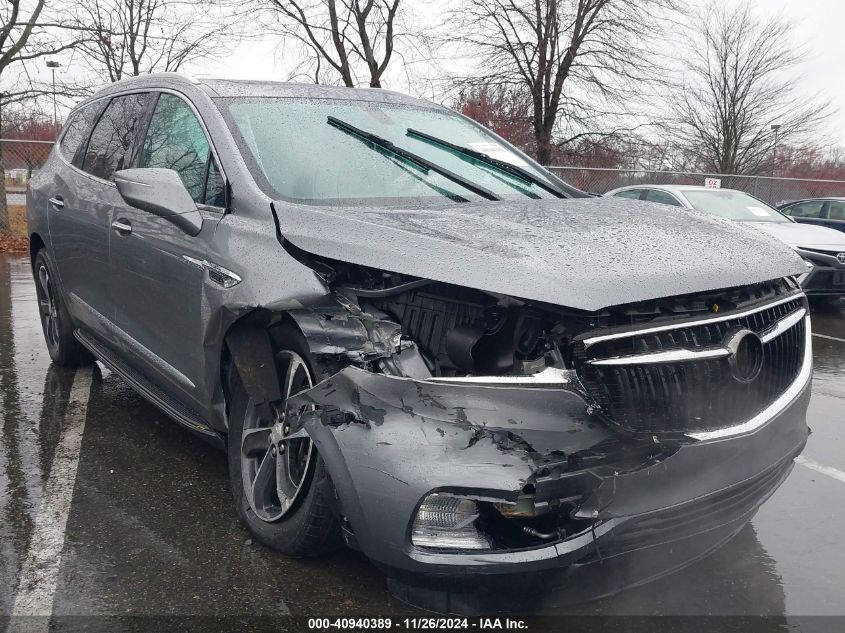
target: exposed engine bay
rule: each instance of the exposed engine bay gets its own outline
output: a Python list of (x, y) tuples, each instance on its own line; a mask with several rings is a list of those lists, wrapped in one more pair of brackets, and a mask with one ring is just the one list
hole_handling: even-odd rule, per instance
[[(310, 294), (263, 312), (267, 317), (235, 333), (245, 340), (227, 342), (254, 403), (278, 403), (279, 373), (259, 370), (272, 367), (273, 333), (293, 325), (301, 333), (318, 373), (314, 386), (287, 398), (273, 425), (286, 438), (310, 438), (327, 467), (345, 539), (394, 576), (423, 573), (443, 578), (558, 569), (576, 563), (581, 567), (653, 553), (656, 545), (686, 539), (702, 552), (736, 532), (784, 479), (808, 435), (804, 419), (812, 361), (806, 300), (785, 266), (770, 277), (714, 273), (714, 260), (695, 282), (676, 285), (671, 274), (631, 270), (629, 277), (660, 279), (659, 287), (642, 287), (618, 276), (600, 283), (611, 271), (579, 271), (569, 258), (556, 266), (542, 258), (531, 233), (522, 245), (531, 253), (504, 253), (493, 246), (469, 253), (467, 275), (458, 267), (455, 253), (473, 242), (452, 243), (442, 271), (435, 250), (413, 249), (408, 231), (390, 232), (421, 219), (415, 211), (389, 214), (345, 209), (332, 215), (358, 237), (351, 246), (344, 231), (325, 232), (325, 223), (277, 225), (279, 242), (319, 284)], [(428, 226), (425, 239), (444, 240), (443, 233)], [(533, 219), (534, 208), (522, 210), (521, 220)], [(625, 250), (615, 262), (617, 268), (632, 254)], [(474, 223), (497, 211), (485, 207)], [(464, 205), (455, 221), (468, 222)]]
[[(584, 350), (585, 336), (734, 312), (796, 293), (796, 285), (788, 278), (751, 286), (626, 305), (591, 313), (322, 259), (308, 262), (332, 288), (336, 303), (291, 313), (331, 377), (290, 402), (297, 411), (315, 404), (311, 412), (298, 415), (313, 438), (328, 428), (337, 429), (347, 456), (362, 450), (373, 468), (405, 483), (401, 465), (407, 448), (394, 445), (395, 429), (388, 424), (404, 421), (402, 433), (423, 433), (416, 441), (402, 440), (421, 453), (427, 442), (435, 448), (428, 461), (436, 462), (451, 454), (449, 471), (474, 492), (453, 497), (443, 493), (431, 503), (454, 504), (470, 498), (469, 519), (483, 537), (482, 549), (508, 551), (560, 542), (585, 534), (593, 541), (598, 524), (611, 529), (604, 512), (614, 498), (618, 478), (652, 468), (695, 441), (681, 433), (637, 432), (615, 422), (599, 403), (604, 378), (589, 373), (591, 355), (624, 355), (648, 348), (645, 342), (627, 338), (596, 344), (590, 355)], [(351, 432), (356, 428), (367, 429), (360, 438)], [(428, 442), (432, 434), (444, 439)], [(519, 382), (533, 376), (538, 382)], [(429, 476), (424, 485), (435, 487)], [(670, 379), (664, 389), (674, 388)]]
[[(318, 258), (309, 262), (331, 285), (337, 296), (345, 298), (347, 307), (377, 321), (399, 324), (403, 338), (415, 344), (433, 377), (531, 375), (548, 368), (578, 369), (574, 343), (586, 333), (599, 330), (604, 331), (731, 311), (784, 295), (797, 289), (794, 279), (786, 278), (762, 284), (612, 307), (595, 313), (372, 269), (366, 267)], [(626, 350), (615, 348), (615, 354)]]

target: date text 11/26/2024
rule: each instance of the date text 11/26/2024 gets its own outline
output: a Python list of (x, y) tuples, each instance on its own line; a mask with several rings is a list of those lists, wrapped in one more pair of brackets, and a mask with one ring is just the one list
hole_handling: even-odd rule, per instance
[(395, 629), (404, 630), (528, 630), (528, 625), (524, 620), (511, 618), (487, 617), (468, 618), (456, 617), (421, 617), (397, 619), (387, 618), (308, 618), (308, 629), (317, 631), (326, 630), (350, 630), (355, 631), (370, 630), (374, 631)]

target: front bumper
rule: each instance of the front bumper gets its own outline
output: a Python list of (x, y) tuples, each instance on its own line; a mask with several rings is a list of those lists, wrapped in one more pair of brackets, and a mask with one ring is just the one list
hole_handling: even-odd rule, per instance
[(802, 289), (808, 296), (845, 296), (845, 263), (839, 262), (835, 252), (826, 253), (815, 250), (810, 251), (802, 249), (796, 249), (799, 255), (813, 264), (813, 269), (807, 275), (799, 278)]
[[(803, 449), (808, 433), (805, 417), (809, 398), (811, 359), (808, 342), (802, 374), (775, 405), (729, 434), (718, 432), (668, 441), (657, 438), (625, 438), (633, 449), (651, 443), (663, 456), (631, 467), (608, 464), (574, 471), (568, 457), (620, 439), (619, 434), (588, 412), (588, 403), (576, 380), (556, 388), (443, 383), (377, 374), (349, 367), (289, 401), (292, 408), (315, 404), (320, 407), (300, 416), (301, 424), (316, 443), (329, 471), (360, 549), (402, 583), (416, 577), (451, 583), (476, 577), (570, 568), (567, 573), (588, 574), (598, 561), (620, 560), (671, 543), (698, 542), (685, 559), (666, 561), (664, 571), (702, 555), (701, 544), (717, 545), (740, 529), (788, 475), (794, 457)], [(410, 541), (410, 526), (420, 501), (433, 491), (451, 492), (484, 500), (515, 501), (527, 483), (535, 487), (537, 503), (566, 497), (574, 487), (586, 492), (574, 516), (592, 521), (591, 528), (549, 544), (517, 550), (448, 553), (414, 547)]]

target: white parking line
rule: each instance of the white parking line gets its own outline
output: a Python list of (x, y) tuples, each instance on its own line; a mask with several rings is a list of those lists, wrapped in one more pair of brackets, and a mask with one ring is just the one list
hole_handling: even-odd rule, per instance
[(53, 459), (41, 504), (34, 520), (34, 528), (27, 555), (21, 570), (12, 612), (12, 616), (51, 616), (64, 542), (66, 528), (78, 466), (80, 451), (92, 381), (92, 372), (90, 368), (78, 369), (74, 377), (62, 433)]
[(819, 338), (845, 343), (845, 339), (827, 335), (815, 333), (812, 334), (812, 335)]
[(808, 468), (842, 482), (845, 483), (845, 472), (829, 466), (827, 466), (810, 458), (801, 455), (795, 458), (795, 462), (800, 464)]

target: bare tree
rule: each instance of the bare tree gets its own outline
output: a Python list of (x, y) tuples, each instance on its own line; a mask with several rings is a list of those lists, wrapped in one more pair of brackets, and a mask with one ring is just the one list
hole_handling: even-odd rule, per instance
[(465, 88), (460, 90), (453, 106), (454, 109), (487, 127), (525, 152), (532, 153), (534, 148), (534, 138), (532, 124), (532, 104), (530, 96), (523, 88), (516, 87), (483, 85)]
[(232, 36), (236, 21), (231, 13), (221, 13), (222, 2), (190, 2), (183, 0), (79, 0), (75, 3), (74, 18), (75, 25), (85, 36), (80, 47), (85, 61), (98, 76), (113, 82), (125, 77), (160, 71), (178, 71), (185, 63), (214, 56), (223, 52), (226, 43)]
[(307, 70), (311, 72), (316, 83), (320, 83), (326, 76), (327, 69), (350, 88), (365, 82), (371, 87), (382, 87), (382, 79), (394, 55), (401, 0), (261, 0), (269, 3), (277, 19), (281, 34), (300, 43), (308, 53), (305, 62)]
[[(76, 45), (76, 40), (63, 31), (64, 39), (57, 34), (65, 25), (54, 16), (49, 15), (44, 0), (4, 0), (0, 6), (0, 129), (3, 129), (3, 113), (17, 104), (29, 101), (52, 92), (50, 87), (33, 80), (28, 72), (28, 65), (49, 56), (54, 56)], [(0, 178), (0, 231), (9, 231), (9, 222), (4, 178)], [(4, 173), (2, 147), (0, 143), (0, 174)]]
[[(448, 19), (446, 38), (457, 44), (462, 53), (476, 63), (472, 73), (458, 80), (465, 84), (495, 84), (524, 87), (531, 94), (533, 123), (537, 159), (548, 164), (554, 145), (563, 145), (599, 130), (612, 112), (633, 95), (632, 87), (660, 79), (661, 74), (655, 66), (655, 57), (651, 52), (668, 16), (678, 8), (675, 0), (467, 0)], [(556, 132), (562, 132), (564, 138), (555, 139)]]
[(689, 32), (691, 47), (684, 65), (683, 81), (670, 101), (675, 123), (669, 129), (676, 141), (695, 156), (701, 170), (727, 174), (759, 174), (773, 168), (775, 141), (799, 143), (814, 131), (832, 113), (829, 104), (799, 93), (797, 80), (784, 74), (801, 61), (804, 54), (800, 45), (796, 46), (792, 25), (777, 17), (764, 20), (755, 16), (748, 3), (725, 5), (713, 2), (690, 21)]

